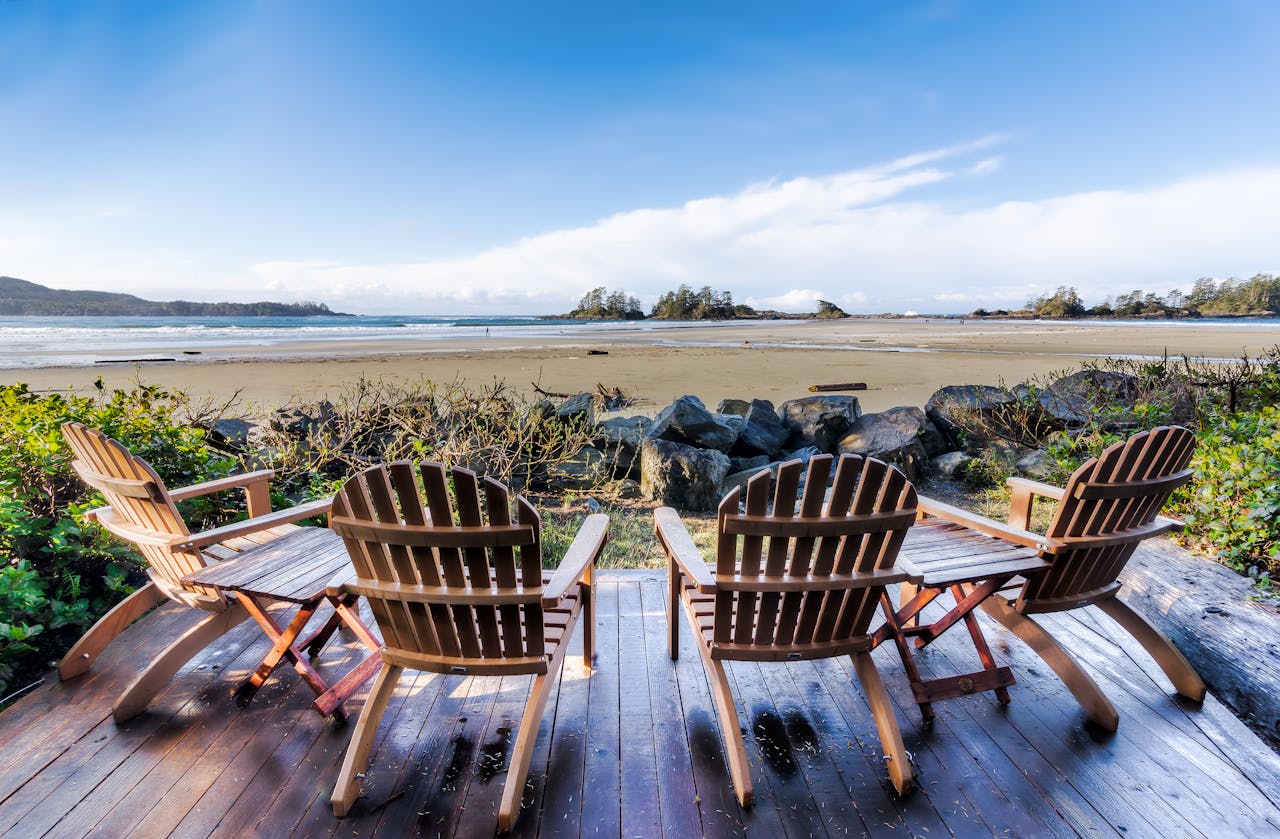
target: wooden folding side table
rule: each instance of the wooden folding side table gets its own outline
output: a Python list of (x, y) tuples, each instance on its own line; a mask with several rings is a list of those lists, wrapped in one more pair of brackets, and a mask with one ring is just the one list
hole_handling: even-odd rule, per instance
[[(238, 704), (245, 706), (282, 660), (288, 659), (302, 678), (317, 695), (311, 706), (323, 716), (334, 714), (341, 720), (347, 719), (343, 701), (378, 671), (382, 661), (377, 652), (383, 644), (359, 619), (357, 596), (345, 593), (340, 586), (344, 570), (354, 576), (342, 538), (327, 528), (306, 527), (183, 577), (186, 582), (232, 592), (273, 643), (258, 667), (232, 690)], [(330, 687), (310, 663), (340, 626), (346, 626), (372, 653)], [(321, 628), (303, 640), (297, 640), (316, 611), (327, 601), (335, 611)], [(298, 611), (283, 628), (266, 611), (272, 601), (298, 604)]]
[[(1033, 549), (1017, 546), (935, 518), (918, 520), (906, 536), (897, 561), (898, 568), (910, 574), (910, 582), (901, 584), (906, 596), (896, 609), (886, 594), (881, 596), (886, 620), (873, 637), (874, 646), (892, 639), (897, 647), (917, 702), (926, 721), (935, 717), (931, 702), (991, 690), (1002, 704), (1011, 701), (1007, 688), (1016, 682), (1009, 666), (998, 666), (973, 612), (986, 599), (1015, 584), (1015, 578), (1044, 571), (1050, 564)], [(923, 648), (961, 620), (965, 624), (984, 669), (975, 672), (926, 680), (921, 675), (906, 639), (913, 638), (916, 649)], [(918, 622), (921, 611), (946, 591), (951, 591), (956, 604), (942, 616), (925, 625)]]

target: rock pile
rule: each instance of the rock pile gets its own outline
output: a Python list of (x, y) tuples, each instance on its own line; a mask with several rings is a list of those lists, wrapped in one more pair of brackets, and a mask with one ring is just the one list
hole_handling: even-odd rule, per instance
[[(544, 399), (542, 414), (592, 429), (592, 445), (539, 476), (540, 483), (557, 490), (588, 489), (606, 478), (618, 481), (621, 495), (643, 498), (686, 510), (712, 510), (724, 493), (765, 467), (774, 470), (787, 459), (807, 460), (817, 453), (853, 453), (896, 464), (914, 482), (928, 475), (951, 476), (984, 451), (997, 450), (1025, 474), (1040, 478), (1052, 461), (1038, 444), (1049, 432), (1066, 432), (1096, 418), (1103, 403), (1119, 428), (1124, 426), (1139, 398), (1137, 381), (1123, 374), (1088, 371), (1063, 377), (1042, 390), (1024, 384), (1011, 389), (982, 385), (947, 386), (934, 393), (923, 407), (903, 406), (865, 415), (856, 396), (812, 395), (787, 401), (776, 407), (765, 399), (728, 399), (711, 411), (694, 395), (681, 396), (653, 417), (609, 415), (588, 392), (555, 403)], [(310, 410), (293, 408), (270, 419), (273, 429), (302, 438), (332, 419), (333, 407), (323, 402)], [(211, 430), (210, 439), (233, 450), (254, 446), (254, 428), (241, 421), (222, 420)]]

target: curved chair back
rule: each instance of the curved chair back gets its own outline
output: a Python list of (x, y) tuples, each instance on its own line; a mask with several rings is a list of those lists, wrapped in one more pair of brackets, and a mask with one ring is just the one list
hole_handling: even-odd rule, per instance
[(794, 460), (780, 466), (771, 506), (768, 497), (770, 472), (758, 472), (747, 484), (744, 505), (740, 488), (729, 493), (719, 504), (713, 657), (779, 660), (829, 656), (866, 648), (866, 634), (884, 585), (906, 578), (893, 567), (904, 537), (916, 517), (916, 492), (900, 470), (881, 461), (849, 455), (840, 456), (829, 494), (826, 490), (834, 461), (829, 454), (811, 458), (801, 498), (799, 488), (803, 463)]
[(1115, 444), (1081, 466), (1069, 479), (1046, 535), (1066, 544), (1052, 552), (1052, 568), (1028, 581), (1018, 601), (1018, 610), (1030, 613), (1074, 608), (1111, 595), (1119, 586), (1117, 578), (1142, 540), (1177, 527), (1178, 523), (1157, 517), (1171, 493), (1193, 476), (1188, 466), (1195, 446), (1194, 433), (1180, 426), (1161, 426)]
[[(334, 498), (330, 526), (345, 539), (358, 579), (345, 588), (366, 598), (385, 640), (384, 660), (402, 666), (434, 672), (499, 673), (544, 673), (547, 663), (542, 591), (542, 563), (539, 514), (525, 498), (516, 494), (514, 523), (509, 489), (493, 479), (485, 478), (482, 499), (475, 472), (454, 467), (449, 474), (440, 463), (422, 463), (418, 469), (404, 461), (372, 467), (350, 478)], [(450, 499), (449, 478), (456, 504)]]
[(97, 512), (96, 519), (108, 531), (133, 544), (147, 562), (149, 575), (165, 595), (178, 602), (203, 608), (218, 608), (225, 599), (214, 590), (194, 592), (182, 584), (182, 577), (203, 567), (207, 560), (199, 550), (180, 550), (170, 547), (191, 534), (178, 512), (163, 481), (147, 462), (133, 454), (119, 442), (76, 421), (62, 425), (63, 436), (77, 457), (71, 466), (86, 484), (102, 493), (110, 509)]

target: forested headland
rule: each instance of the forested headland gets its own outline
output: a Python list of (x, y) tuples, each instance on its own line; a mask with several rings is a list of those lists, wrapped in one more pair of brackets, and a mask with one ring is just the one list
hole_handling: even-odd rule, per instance
[(1041, 318), (1080, 318), (1085, 317), (1134, 319), (1221, 317), (1280, 317), (1280, 277), (1259, 273), (1246, 280), (1200, 278), (1186, 294), (1176, 289), (1163, 295), (1139, 290), (1107, 298), (1103, 303), (1088, 308), (1074, 287), (1061, 286), (1054, 292), (1029, 300), (1024, 310), (994, 310), (978, 309), (970, 314), (974, 317), (988, 317), (1031, 316)]
[(0, 277), (0, 315), (7, 316), (209, 316), (258, 317), (355, 316), (330, 310), (326, 304), (314, 302), (287, 303), (271, 302), (236, 303), (229, 302), (151, 301), (128, 294), (98, 291), (53, 289), (31, 282), (10, 277)]

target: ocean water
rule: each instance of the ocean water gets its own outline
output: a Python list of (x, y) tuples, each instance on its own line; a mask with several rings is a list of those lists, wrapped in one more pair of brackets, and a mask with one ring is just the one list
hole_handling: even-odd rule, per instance
[[(632, 335), (637, 341), (667, 345), (715, 346), (733, 343), (682, 339), (679, 330), (692, 327), (776, 325), (779, 321), (678, 322), (668, 321), (613, 322), (546, 320), (533, 317), (475, 316), (379, 316), (353, 317), (259, 318), (247, 317), (0, 317), (0, 368), (27, 368), (57, 366), (87, 366), (114, 358), (144, 359), (186, 353), (192, 357), (219, 358), (210, 348), (262, 348), (265, 355), (288, 354), (290, 344), (395, 341), (421, 342), (427, 350), (431, 342), (453, 339), (486, 338), (518, 343), (522, 339), (580, 336), (588, 340), (593, 333)], [(1280, 342), (1280, 319), (1222, 319), (1206, 318), (1194, 320), (1146, 321), (1051, 321), (1055, 325), (1145, 326), (1175, 330), (1226, 327), (1274, 330)], [(801, 345), (789, 342), (787, 346), (853, 350), (873, 348), (844, 345)], [(910, 347), (891, 348), (882, 345), (874, 349), (925, 353), (933, 350)], [(1038, 321), (986, 321), (1034, 326)]]
[(37, 317), (0, 317), (0, 368), (17, 368), (90, 365), (121, 353), (140, 359), (156, 356), (173, 357), (174, 351), (205, 355), (210, 347), (261, 347), (268, 353), (287, 352), (288, 345), (316, 342), (358, 343), (393, 340), (429, 343), (435, 341), (484, 337), (515, 340), (545, 337), (581, 335), (585, 337), (595, 332), (643, 334), (711, 324), (652, 321), (614, 322), (547, 320), (531, 317), (474, 316), (458, 317), (384, 315), (352, 317)]

